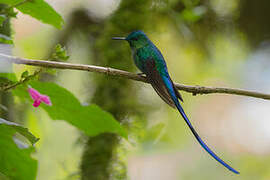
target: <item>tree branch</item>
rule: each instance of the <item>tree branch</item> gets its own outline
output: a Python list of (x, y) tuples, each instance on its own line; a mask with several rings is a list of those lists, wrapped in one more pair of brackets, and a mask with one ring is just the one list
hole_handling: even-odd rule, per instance
[[(49, 68), (64, 69), (79, 70), (84, 71), (95, 72), (109, 75), (119, 77), (126, 78), (147, 83), (147, 81), (145, 77), (140, 75), (135, 74), (125, 71), (117, 69), (106, 67), (95, 66), (93, 65), (75, 64), (60, 62), (40, 60), (34, 60), (23, 58), (16, 57), (3, 54), (0, 54), (0, 61), (6, 61), (17, 64), (21, 64)], [(249, 91), (240, 89), (229, 88), (219, 87), (214, 87), (194, 86), (186, 85), (175, 83), (177, 89), (191, 93), (194, 95), (201, 94), (205, 94), (218, 93), (238, 95), (264, 99), (269, 100), (270, 100), (270, 94), (261, 93), (253, 91)]]

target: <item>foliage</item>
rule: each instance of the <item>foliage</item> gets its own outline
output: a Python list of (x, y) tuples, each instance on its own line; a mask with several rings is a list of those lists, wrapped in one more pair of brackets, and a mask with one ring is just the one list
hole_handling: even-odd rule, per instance
[(21, 126), (15, 123), (10, 122), (0, 118), (0, 161), (1, 159), (0, 173), (5, 177), (9, 179), (16, 180), (34, 180), (37, 172), (37, 161), (32, 158), (31, 154), (34, 150), (34, 146), (29, 146), (14, 136), (17, 132), (18, 133), (23, 136), (27, 139), (34, 145), (38, 140), (35, 136), (28, 131), (28, 129)]
[[(45, 94), (49, 96), (52, 102), (52, 106), (48, 106), (42, 103), (41, 106), (48, 114), (52, 119), (57, 120), (64, 120), (71, 124), (79, 129), (87, 135), (92, 136), (96, 135), (100, 133), (107, 132), (117, 133), (124, 137), (128, 137), (125, 131), (118, 122), (114, 119), (112, 115), (104, 111), (95, 105), (89, 105), (83, 106), (78, 100), (72, 93), (62, 87), (61, 87), (54, 83), (33, 81), (28, 84), (35, 89), (37, 89), (40, 93)], [(20, 97), (32, 101), (27, 91), (26, 87), (21, 86), (16, 88), (13, 92)]]
[[(2, 83), (1, 86), (5, 86), (8, 84), (15, 84), (19, 82), (24, 82), (23, 79), (28, 79), (32, 80), (29, 84), (30, 86), (47, 95), (51, 98), (53, 106), (48, 106), (41, 104), (41, 106), (49, 115), (53, 120), (64, 120), (76, 127), (87, 135), (92, 136), (106, 132), (117, 133), (123, 137), (127, 138), (126, 132), (123, 128), (114, 118), (110, 113), (104, 111), (96, 105), (82, 105), (74, 95), (67, 90), (54, 83), (34, 81), (35, 78), (30, 75), (28, 71), (24, 71), (21, 75), (21, 80), (17, 82), (16, 78), (13, 73), (4, 73), (0, 74)], [(13, 163), (17, 161), (24, 162), (18, 158), (27, 158), (34, 149), (32, 147), (22, 150), (16, 147), (11, 137), (17, 132), (24, 136), (33, 144), (37, 142), (38, 138), (34, 137), (28, 130), (14, 123), (8, 122), (0, 119), (1, 121), (0, 132), (1, 130), (0, 138), (1, 140), (1, 135), (9, 135), (4, 142), (9, 144), (0, 143), (0, 147), (6, 147), (5, 153), (0, 151), (0, 158), (4, 164), (2, 170), (0, 169), (1, 173), (8, 177), (12, 177), (13, 179), (17, 179), (26, 173), (25, 177), (30, 180), (35, 178), (36, 170), (36, 164), (29, 160), (29, 169), (22, 167), (18, 162), (18, 174), (9, 169), (10, 166), (14, 167)], [(21, 84), (13, 90), (13, 94), (19, 97), (23, 100), (28, 100), (32, 103), (32, 100), (27, 91), (28, 86)], [(23, 154), (18, 157), (13, 157), (12, 154), (18, 154), (19, 152)], [(5, 158), (1, 158), (1, 155), (6, 156)], [(10, 152), (10, 154), (6, 153)]]
[(6, 17), (5, 15), (0, 15), (0, 25), (1, 27), (4, 21), (5, 21)]
[(54, 51), (51, 57), (52, 60), (59, 60), (66, 61), (70, 58), (69, 57), (67, 54), (66, 48), (61, 46), (60, 44), (57, 44), (54, 49)]
[(1, 3), (9, 5), (4, 11), (6, 11), (7, 14), (11, 14), (7, 12), (10, 11), (8, 10), (15, 8), (22, 12), (22, 13), (27, 14), (31, 16), (44, 23), (50, 24), (59, 29), (62, 27), (64, 21), (63, 20), (61, 16), (47, 3), (43, 0), (0, 0), (0, 4)]
[[(46, 106), (44, 103), (39, 106), (44, 109), (53, 120), (63, 120), (78, 128), (82, 132), (89, 136), (94, 136), (104, 132), (116, 133), (127, 139), (127, 133), (117, 120), (115, 120), (113, 116), (96, 105), (82, 105), (76, 97), (70, 92), (64, 88), (54, 83), (34, 81), (44, 70), (39, 70), (30, 75), (29, 71), (27, 70), (22, 73), (19, 82), (13, 73), (0, 73), (0, 87), (5, 90), (12, 90), (14, 96), (20, 97), (20, 99), (32, 101), (32, 100), (27, 91), (27, 84), (36, 89), (40, 92), (49, 96), (52, 102), (53, 106)], [(21, 135), (28, 139), (32, 145), (34, 145), (39, 139), (34, 136), (25, 128), (17, 124), (0, 119), (0, 158), (1, 162), (0, 173), (0, 178), (3, 179), (21, 180), (25, 179), (29, 180), (36, 179), (37, 169), (37, 161), (31, 158), (31, 153), (35, 150), (33, 146), (30, 146), (20, 141), (17, 137), (13, 137), (16, 133)], [(23, 13), (31, 16), (44, 23), (50, 24), (59, 29), (63, 26), (63, 18), (48, 4), (43, 0), (0, 0), (0, 4), (6, 4), (0, 7), (0, 30), (3, 24), (9, 23), (10, 18), (14, 18), (17, 14), (14, 10), (15, 8)], [(57, 43), (51, 56), (51, 60), (59, 60), (66, 61), (69, 57), (65, 48), (58, 44)], [(0, 34), (0, 43), (13, 44), (11, 36), (6, 36), (12, 33)], [(8, 113), (11, 110), (2, 105)]]
[(13, 44), (13, 42), (11, 38), (5, 35), (1, 34), (0, 35), (0, 42), (6, 44)]

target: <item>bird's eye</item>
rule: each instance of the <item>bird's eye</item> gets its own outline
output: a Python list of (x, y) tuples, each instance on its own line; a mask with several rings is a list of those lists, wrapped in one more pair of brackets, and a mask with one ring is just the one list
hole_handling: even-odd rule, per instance
[(136, 37), (134, 37), (133, 40), (137, 41), (139, 39)]

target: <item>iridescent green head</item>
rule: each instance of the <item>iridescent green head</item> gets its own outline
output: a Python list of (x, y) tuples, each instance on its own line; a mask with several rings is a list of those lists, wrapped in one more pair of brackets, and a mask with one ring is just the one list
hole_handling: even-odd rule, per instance
[(131, 47), (131, 48), (135, 48), (137, 49), (147, 45), (150, 41), (146, 35), (143, 31), (137, 30), (139, 31), (134, 31), (130, 33), (127, 37), (115, 37), (111, 39), (118, 40), (124, 40), (128, 41)]

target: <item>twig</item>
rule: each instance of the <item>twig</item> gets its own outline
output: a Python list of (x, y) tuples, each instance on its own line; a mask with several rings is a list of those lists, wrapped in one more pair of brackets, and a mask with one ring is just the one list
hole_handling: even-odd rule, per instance
[(1, 87), (0, 86), (0, 91), (7, 91), (11, 89), (13, 89), (19, 85), (23, 84), (31, 80), (37, 76), (42, 70), (41, 68), (40, 70), (36, 71), (31, 75), (28, 76), (24, 78), (20, 78), (22, 79), (17, 82), (16, 83)]
[[(148, 83), (145, 77), (140, 75), (135, 74), (125, 71), (117, 69), (107, 67), (95, 66), (93, 65), (75, 64), (61, 62), (57, 62), (41, 60), (34, 60), (23, 58), (16, 57), (3, 54), (0, 54), (1, 59), (0, 60), (1, 61), (8, 61), (12, 63), (19, 64), (23, 64), (27, 65), (43, 67), (48, 68), (65, 69), (78, 70), (85, 71), (94, 72), (125, 78)], [(219, 93), (246, 96), (263, 99), (270, 100), (270, 94), (261, 93), (253, 91), (250, 91), (239, 89), (220, 87), (212, 87), (194, 86), (186, 85), (175, 83), (176, 86), (178, 90), (182, 90), (194, 94), (192, 95), (203, 94)]]

